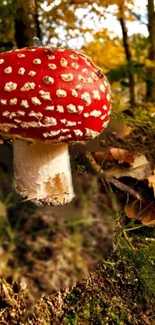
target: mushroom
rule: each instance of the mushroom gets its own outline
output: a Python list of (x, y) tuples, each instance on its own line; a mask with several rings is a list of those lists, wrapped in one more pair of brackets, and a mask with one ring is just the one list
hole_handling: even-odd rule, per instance
[(95, 64), (86, 55), (67, 49), (56, 49), (45, 47), (29, 47), (0, 54), (0, 135), (13, 139), (14, 162), (15, 183), (16, 189), (21, 195), (27, 199), (55, 205), (61, 205), (71, 201), (74, 196), (68, 150), (69, 144), (82, 141), (88, 141), (99, 135), (101, 131), (105, 128), (109, 120), (110, 110), (110, 93), (108, 81)]

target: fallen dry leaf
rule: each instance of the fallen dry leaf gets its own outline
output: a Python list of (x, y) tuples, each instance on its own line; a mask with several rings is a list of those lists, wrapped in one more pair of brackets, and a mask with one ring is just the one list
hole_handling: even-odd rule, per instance
[(149, 226), (155, 226), (155, 204), (154, 202), (146, 201), (148, 202), (136, 201), (134, 203), (126, 205), (125, 210), (126, 216), (132, 219), (136, 219), (141, 221), (142, 223), (143, 224)]
[(120, 163), (127, 162), (125, 163), (133, 164), (134, 162), (135, 154), (128, 151), (128, 150), (117, 148), (111, 148), (110, 151), (110, 153), (114, 159), (118, 161)]
[(120, 163), (126, 162), (126, 163), (130, 164), (130, 165), (134, 163), (135, 154), (128, 151), (128, 150), (117, 148), (112, 148), (107, 152), (96, 152), (95, 151), (94, 156), (98, 163), (103, 163), (105, 159), (106, 160), (116, 160)]
[(155, 172), (154, 170), (154, 175), (152, 175), (148, 177), (147, 178), (149, 184), (150, 185), (148, 186), (153, 188), (154, 196), (155, 198)]
[(134, 162), (132, 166), (128, 168), (113, 168), (105, 172), (109, 175), (115, 176), (116, 178), (120, 178), (125, 176), (134, 178), (138, 180), (143, 180), (152, 175), (153, 167), (152, 165), (147, 159), (144, 154), (139, 156), (136, 156)]

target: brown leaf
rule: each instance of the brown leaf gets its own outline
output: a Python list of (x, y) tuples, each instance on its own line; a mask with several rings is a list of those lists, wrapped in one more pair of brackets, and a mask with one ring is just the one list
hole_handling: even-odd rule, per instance
[(139, 155), (141, 156), (136, 156), (134, 162), (132, 166), (128, 168), (113, 168), (107, 171), (107, 174), (110, 175), (117, 177), (115, 178), (120, 178), (125, 176), (132, 177), (139, 180), (143, 180), (150, 176), (152, 173), (153, 168), (151, 163), (149, 162), (145, 156), (146, 155)]
[(135, 156), (135, 154), (128, 151), (124, 149), (116, 148), (111, 148), (110, 151), (110, 153), (114, 159), (119, 161), (121, 163), (125, 162), (131, 164), (133, 164)]
[(103, 163), (105, 159), (106, 160), (116, 160), (120, 163), (127, 162), (125, 163), (133, 164), (135, 156), (134, 153), (130, 153), (130, 152), (124, 149), (116, 148), (111, 148), (108, 153), (107, 151), (101, 152), (96, 152), (95, 151), (94, 156), (98, 163)]
[[(149, 184), (150, 185), (148, 186), (153, 188), (154, 196), (155, 198), (155, 175), (152, 175), (148, 177), (147, 178)], [(154, 172), (155, 174), (155, 171)]]
[(155, 203), (150, 201), (143, 202), (141, 201), (135, 201), (134, 203), (126, 205), (125, 210), (126, 214), (128, 218), (140, 220), (142, 223), (143, 224), (149, 226), (155, 226)]

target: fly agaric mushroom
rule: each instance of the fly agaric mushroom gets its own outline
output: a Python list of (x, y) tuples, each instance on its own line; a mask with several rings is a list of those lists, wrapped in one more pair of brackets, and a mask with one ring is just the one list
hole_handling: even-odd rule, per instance
[(60, 205), (71, 201), (74, 196), (70, 167), (68, 149), (68, 145), (77, 142), (90, 140), (99, 135), (101, 131), (105, 128), (109, 120), (110, 110), (110, 94), (109, 85), (106, 78), (92, 61), (86, 55), (67, 49), (54, 49), (46, 47), (29, 47), (0, 54), (0, 134), (4, 137), (8, 137), (13, 139), (15, 181), (16, 190), (24, 197), (33, 200), (55, 205)]

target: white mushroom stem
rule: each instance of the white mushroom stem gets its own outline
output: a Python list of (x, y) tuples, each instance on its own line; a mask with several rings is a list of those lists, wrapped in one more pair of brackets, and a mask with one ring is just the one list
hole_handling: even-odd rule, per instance
[(68, 145), (63, 143), (59, 144), (44, 143), (41, 141), (37, 141), (33, 144), (30, 144), (25, 141), (21, 140), (14, 140), (13, 144), (14, 154), (15, 185), (17, 190), (21, 195), (29, 200), (39, 201), (45, 203), (55, 205), (62, 205), (68, 203), (72, 200), (74, 196), (74, 192), (72, 184), (72, 179), (70, 166), (70, 162), (68, 150)]

